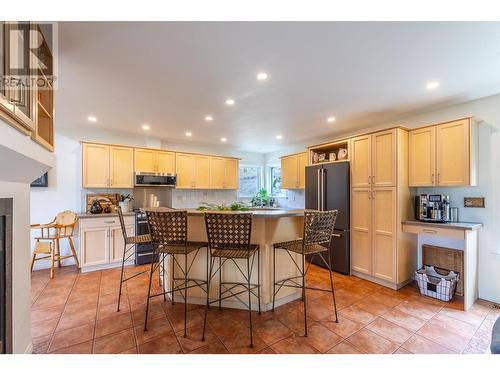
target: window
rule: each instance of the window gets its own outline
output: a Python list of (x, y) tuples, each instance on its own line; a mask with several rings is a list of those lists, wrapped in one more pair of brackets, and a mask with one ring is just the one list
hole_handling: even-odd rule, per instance
[(279, 196), (283, 195), (283, 192), (281, 188), (282, 177), (281, 176), (281, 167), (270, 167), (270, 186), (271, 196)]
[(262, 185), (262, 168), (257, 166), (240, 166), (239, 171), (239, 197), (254, 197)]

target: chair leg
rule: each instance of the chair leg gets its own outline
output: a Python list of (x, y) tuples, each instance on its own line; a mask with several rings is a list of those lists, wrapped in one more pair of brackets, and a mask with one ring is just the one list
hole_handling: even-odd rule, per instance
[[(213, 268), (214, 260), (211, 259), (211, 256), (209, 257), (209, 251), (207, 251), (207, 262), (209, 262), (209, 258), (210, 259), (210, 266), (209, 271), (207, 275), (207, 297), (205, 309), (204, 320), (202, 336), (202, 341), (205, 341), (205, 334), (209, 304), (210, 288), (210, 283), (212, 276), (212, 272)], [(207, 270), (208, 268), (208, 264), (207, 265)]]
[(175, 279), (174, 281), (175, 275), (174, 265), (175, 261), (175, 257), (172, 253), (171, 262), (171, 292), (171, 304), (173, 305), (175, 304), (174, 299), (174, 295), (173, 291), (175, 286)]
[(185, 286), (184, 293), (184, 336), (186, 339), (187, 335), (187, 304), (188, 290), (187, 286), (188, 278), (187, 272), (188, 272), (187, 266), (188, 268), (188, 264), (187, 260), (188, 256), (187, 251), (183, 258), (185, 259), (184, 266), (184, 288)]
[(333, 277), (331, 268), (332, 268), (331, 256), (328, 253), (328, 268), (330, 279), (331, 288), (333, 300), (334, 309), (336, 321), (337, 324), (338, 322), (338, 316), (337, 311), (335, 294), (334, 287)]
[(261, 303), (260, 284), (260, 250), (261, 249), (257, 250), (257, 289), (258, 303), (258, 307), (259, 315), (261, 315)]
[(68, 241), (69, 243), (70, 249), (75, 260), (76, 265), (78, 269), (80, 268), (79, 261), (77, 257), (76, 252), (73, 241), (71, 237), (68, 237)]
[(308, 335), (307, 324), (307, 311), (306, 292), (305, 294), (306, 289), (305, 270), (305, 254), (302, 254), (302, 271), (301, 269), (302, 275), (302, 295), (304, 310), (304, 317), (305, 333), (305, 337), (309, 336)]
[[(151, 264), (151, 268), (150, 275), (148, 291), (147, 302), (145, 317), (144, 330), (145, 331), (147, 331), (147, 325), (149, 309), (149, 304), (151, 292), (152, 278), (153, 278), (154, 268), (155, 263), (154, 260)], [(160, 260), (158, 257), (158, 261)]]
[(56, 246), (57, 252), (56, 254), (57, 258), (57, 262), (58, 268), (61, 268), (61, 263), (60, 246), (60, 242), (59, 238), (56, 238)]
[(117, 312), (121, 311), (120, 310), (120, 306), (122, 290), (123, 281), (124, 271), (124, 265), (126, 254), (126, 244), (124, 244), (123, 254), (121, 267), (120, 282), (119, 292), (118, 301)]
[(248, 284), (247, 282), (248, 292), (248, 305), (249, 313), (250, 333), (250, 347), (253, 348), (253, 332), (252, 319), (251, 300), (250, 271), (250, 259), (248, 256), (247, 261), (247, 278)]
[(162, 287), (163, 295), (164, 302), (166, 302), (166, 297), (165, 278), (165, 261), (166, 255), (163, 255), (162, 260), (160, 264), (160, 278), (159, 282), (160, 282)]
[(218, 307), (220, 311), (221, 309), (221, 303), (222, 285), (222, 258), (219, 258), (219, 300)]
[(50, 277), (52, 280), (54, 276), (54, 272), (55, 254), (55, 247), (51, 242), (51, 266), (50, 273)]
[(275, 267), (276, 261), (276, 249), (273, 245), (273, 295), (272, 310), (274, 313), (275, 305), (276, 287), (276, 282), (275, 278), (276, 274), (276, 265)]

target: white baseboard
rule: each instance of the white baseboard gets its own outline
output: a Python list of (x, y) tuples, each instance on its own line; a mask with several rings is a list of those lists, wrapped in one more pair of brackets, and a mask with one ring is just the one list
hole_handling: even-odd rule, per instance
[[(121, 261), (119, 262), (89, 266), (82, 266), (81, 269), (81, 273), (91, 272), (96, 271), (108, 269), (121, 267)], [(129, 266), (134, 264), (134, 263), (133, 259), (132, 261), (125, 262), (125, 266)]]

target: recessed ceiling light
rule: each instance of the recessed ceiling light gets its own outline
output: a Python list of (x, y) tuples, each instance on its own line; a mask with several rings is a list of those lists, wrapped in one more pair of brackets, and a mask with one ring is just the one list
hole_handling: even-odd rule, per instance
[(205, 121), (209, 122), (213, 121), (213, 117), (209, 115), (208, 115), (206, 116), (205, 117)]
[(222, 142), (226, 142), (227, 140), (227, 138), (223, 137), (221, 137), (220, 140)]
[(430, 81), (432, 82), (428, 82), (426, 86), (426, 89), (431, 90), (435, 89), (440, 86), (440, 83), (436, 81)]
[(282, 135), (276, 135), (276, 139), (279, 140), (283, 139), (282, 138)]
[(143, 126), (142, 124), (142, 129), (146, 131), (149, 130), (150, 130), (150, 126), (146, 124), (144, 124)]
[(93, 122), (93, 123), (97, 122), (97, 118), (93, 116), (88, 116), (88, 118), (87, 118), (89, 122)]
[(263, 81), (267, 80), (268, 76), (268, 74), (264, 72), (261, 72), (257, 74), (257, 80), (262, 81)]
[(190, 131), (186, 131), (188, 132), (185, 132), (185, 136), (190, 137), (192, 136), (192, 133)]
[(225, 100), (225, 104), (231, 106), (235, 104), (235, 100), (231, 98), (229, 98)]
[(331, 123), (335, 122), (336, 118), (334, 117), (328, 117), (327, 120), (327, 122)]

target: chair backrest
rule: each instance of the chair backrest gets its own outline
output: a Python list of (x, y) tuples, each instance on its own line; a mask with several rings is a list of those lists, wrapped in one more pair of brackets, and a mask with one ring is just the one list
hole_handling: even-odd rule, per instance
[(304, 213), (304, 234), (303, 239), (304, 245), (326, 244), (330, 242), (335, 225), (338, 210), (326, 211), (306, 211)]
[(212, 249), (249, 249), (251, 240), (252, 222), (253, 215), (250, 213), (205, 213), (205, 220), (209, 247)]
[(116, 209), (118, 213), (118, 215), (120, 222), (122, 233), (124, 240), (126, 240), (127, 236), (125, 223), (122, 210), (120, 206), (119, 205)]
[(187, 241), (187, 211), (173, 210), (168, 211), (146, 211), (150, 235), (153, 244), (160, 245), (158, 244), (173, 245), (185, 245)]
[(57, 214), (55, 221), (55, 223), (58, 227), (57, 232), (59, 236), (73, 236), (73, 231), (77, 221), (77, 216), (73, 211), (67, 210)]

